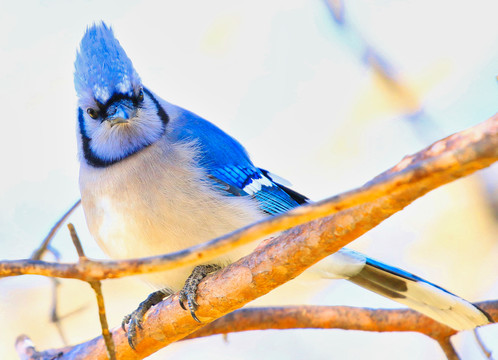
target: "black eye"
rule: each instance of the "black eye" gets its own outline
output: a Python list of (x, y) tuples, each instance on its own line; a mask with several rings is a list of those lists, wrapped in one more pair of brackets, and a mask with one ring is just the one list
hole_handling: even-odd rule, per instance
[(92, 108), (88, 108), (87, 111), (88, 115), (93, 119), (97, 119), (99, 115), (97, 111)]
[(138, 101), (140, 101), (140, 102), (144, 100), (144, 94), (143, 89), (140, 89), (140, 90), (137, 97)]

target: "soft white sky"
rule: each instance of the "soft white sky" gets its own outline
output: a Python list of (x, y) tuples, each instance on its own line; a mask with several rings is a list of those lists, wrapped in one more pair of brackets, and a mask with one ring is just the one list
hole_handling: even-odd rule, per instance
[[(397, 68), (402, 78), (439, 129), (422, 140), (403, 116), (411, 106), (383, 93), (378, 80), (362, 62), (359, 38), (337, 28), (322, 2), (305, 0), (235, 2), (231, 1), (33, 1), (0, 1), (0, 100), (3, 129), (0, 133), (0, 258), (27, 258), (55, 221), (79, 196), (75, 133), (75, 98), (72, 76), (75, 51), (88, 23), (102, 19), (111, 24), (145, 84), (165, 99), (198, 113), (240, 140), (246, 146), (256, 164), (290, 180), (296, 189), (316, 200), (359, 185), (436, 139), (481, 122), (495, 112), (498, 89), (496, 2), (480, 0), (474, 2), (394, 0), (346, 1), (347, 21)], [(497, 299), (496, 226), (486, 208), (476, 177), (424, 197), (355, 244), (378, 258), (399, 265), (473, 300)], [(328, 358), (337, 351), (340, 359), (374, 358), (391, 359), (441, 359), (438, 347), (422, 337), (403, 334), (380, 335), (331, 331), (233, 335), (228, 346), (217, 338), (170, 350), (192, 357), (208, 345), (217, 349), (210, 358), (272, 359), (287, 351), (285, 358)], [(17, 331), (33, 336), (40, 348), (59, 345), (57, 336), (35, 335), (28, 322), (38, 321), (45, 326), (48, 313), (47, 281), (34, 277), (0, 280), (0, 316)], [(393, 306), (388, 302), (341, 282), (314, 298), (313, 302), (367, 306)], [(73, 219), (90, 255), (103, 256), (86, 232), (81, 210)], [(16, 305), (32, 306), (31, 286), (43, 292), (35, 297), (43, 304), (20, 319), (14, 317)], [(53, 242), (68, 262), (76, 258), (65, 231)], [(124, 284), (119, 293), (123, 300), (115, 320), (133, 308), (143, 294), (128, 298)], [(12, 351), (14, 334), (0, 327), (0, 353)], [(97, 334), (94, 326), (91, 331), (70, 337), (75, 342)], [(85, 286), (64, 282), (68, 289), (91, 293)], [(468, 340), (462, 340), (462, 354), (474, 345)], [(329, 348), (313, 345), (314, 340), (334, 345)], [(68, 318), (67, 329), (81, 324)], [(91, 297), (79, 303), (87, 307), (93, 304)], [(89, 311), (83, 321), (98, 315)], [(461, 224), (452, 232), (450, 222)]]

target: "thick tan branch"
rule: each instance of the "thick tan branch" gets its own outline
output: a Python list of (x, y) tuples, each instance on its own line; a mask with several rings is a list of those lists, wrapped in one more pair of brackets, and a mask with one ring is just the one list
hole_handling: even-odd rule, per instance
[[(350, 230), (360, 234), (377, 224), (384, 219), (434, 188), (474, 172), (489, 165), (498, 160), (498, 116), (496, 115), (482, 123), (439, 141), (428, 148), (412, 156), (407, 157), (394, 167), (360, 188), (341, 194), (320, 202), (297, 208), (288, 213), (273, 217), (214, 240), (210, 242), (175, 253), (140, 259), (113, 261), (86, 261), (79, 264), (57, 264), (30, 260), (0, 261), (0, 276), (9, 276), (25, 274), (36, 274), (56, 277), (75, 278), (87, 281), (92, 281), (126, 276), (156, 271), (166, 270), (176, 267), (195, 264), (213, 257), (232, 248), (264, 237), (276, 232), (357, 206), (363, 207), (355, 210), (355, 216), (369, 217), (371, 212), (376, 212), (379, 218), (361, 230), (355, 224)], [(364, 203), (377, 204), (372, 208)], [(349, 238), (342, 246), (353, 239)], [(334, 251), (328, 247), (326, 251)]]
[[(498, 159), (498, 117), (496, 116), (475, 127), (442, 140), (424, 151), (401, 162), (396, 168), (385, 173), (364, 187), (311, 207), (323, 216), (323, 208), (329, 206), (329, 210), (340, 210), (348, 206), (352, 207), (337, 214), (296, 227), (267, 242), (253, 253), (204, 280), (199, 287), (198, 296), (200, 307), (197, 314), (206, 324), (240, 307), (298, 275), (308, 267), (344, 246), (427, 192), (441, 185), (473, 172), (478, 169), (487, 166)], [(136, 353), (128, 346), (126, 337), (121, 329), (114, 329), (113, 335), (119, 359), (141, 359), (163, 347), (188, 335), (201, 327), (178, 304), (178, 297), (175, 295), (157, 306), (146, 315)], [(78, 345), (62, 358), (74, 359), (105, 359), (105, 347), (100, 337), (86, 343)], [(254, 235), (247, 231), (236, 233), (236, 237), (260, 236), (268, 230), (284, 224), (294, 224), (289, 219), (300, 215), (304, 217), (317, 216), (315, 211), (312, 216), (306, 208), (301, 208), (275, 222), (258, 223)], [(465, 147), (460, 149), (458, 143)]]

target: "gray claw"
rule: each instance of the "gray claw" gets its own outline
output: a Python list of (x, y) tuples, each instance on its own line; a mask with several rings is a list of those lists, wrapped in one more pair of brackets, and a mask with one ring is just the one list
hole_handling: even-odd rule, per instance
[(215, 264), (211, 264), (209, 265), (200, 265), (195, 267), (191, 275), (187, 279), (183, 288), (179, 294), (179, 302), (181, 307), (185, 310), (187, 310), (184, 303), (187, 301), (187, 306), (193, 319), (198, 322), (201, 323), (201, 322), (197, 317), (195, 313), (198, 307), (198, 303), (196, 301), (197, 289), (198, 285), (202, 280), (205, 277), (209, 274), (220, 269), (221, 267)]
[(135, 349), (136, 338), (137, 332), (137, 328), (142, 331), (143, 327), (142, 324), (142, 320), (146, 312), (153, 306), (157, 304), (161, 301), (166, 297), (170, 295), (170, 292), (163, 289), (155, 292), (151, 294), (139, 305), (137, 309), (130, 314), (125, 316), (121, 324), (122, 329), (126, 332), (126, 325), (128, 324), (127, 338), (130, 346), (134, 351)]

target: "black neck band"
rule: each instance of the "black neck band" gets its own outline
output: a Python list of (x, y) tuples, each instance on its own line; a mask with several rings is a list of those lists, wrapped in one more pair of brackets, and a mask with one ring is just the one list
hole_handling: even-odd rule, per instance
[[(81, 139), (83, 150), (83, 154), (86, 161), (90, 166), (101, 168), (107, 167), (124, 159), (151, 145), (153, 143), (149, 143), (116, 159), (110, 160), (105, 160), (98, 157), (90, 147), (91, 138), (88, 135), (86, 131), (84, 120), (83, 110), (78, 107), (78, 122), (81, 135)], [(165, 111), (158, 101), (149, 90), (144, 87), (143, 89), (145, 94), (150, 98), (156, 107), (157, 111), (157, 114), (161, 120), (163, 125), (162, 134), (164, 134), (169, 118)], [(120, 99), (119, 94), (110, 98), (115, 100)]]

